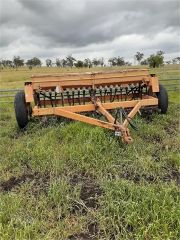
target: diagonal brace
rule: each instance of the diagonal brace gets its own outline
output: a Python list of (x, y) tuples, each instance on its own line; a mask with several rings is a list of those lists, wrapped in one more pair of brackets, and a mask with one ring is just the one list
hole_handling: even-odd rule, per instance
[[(131, 111), (128, 115), (128, 118), (131, 119), (132, 119), (139, 110), (141, 107), (142, 106), (140, 100)], [(123, 124), (124, 127), (127, 127), (128, 125), (128, 121), (126, 118)]]
[[(122, 139), (126, 142), (128, 143), (132, 142), (132, 139), (129, 133), (129, 129), (125, 126), (116, 121), (116, 125), (119, 126), (114, 129), (120, 131), (122, 135)], [(113, 124), (115, 123), (115, 119), (103, 106), (100, 100), (98, 98), (96, 101), (96, 107), (98, 108), (99, 112), (100, 112), (106, 117), (109, 122)]]
[(79, 114), (69, 111), (58, 108), (54, 108), (53, 111), (54, 115), (62, 116), (68, 118), (79, 121), (87, 123), (101, 127), (113, 130), (118, 127), (118, 125), (111, 123), (107, 122), (92, 118)]

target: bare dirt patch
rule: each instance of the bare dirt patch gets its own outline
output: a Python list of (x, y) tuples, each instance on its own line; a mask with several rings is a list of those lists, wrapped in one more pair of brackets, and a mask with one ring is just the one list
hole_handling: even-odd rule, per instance
[(150, 184), (151, 183), (158, 183), (159, 180), (165, 182), (169, 182), (174, 181), (178, 186), (180, 183), (180, 174), (177, 170), (173, 169), (169, 169), (167, 174), (164, 174), (164, 176), (153, 175), (149, 174), (136, 174), (126, 171), (125, 173), (121, 174), (120, 173), (120, 178), (132, 181), (137, 184), (144, 180), (145, 181)]
[(97, 222), (90, 222), (92, 223), (88, 223), (87, 228), (87, 232), (83, 232), (74, 234), (68, 237), (69, 240), (86, 240), (84, 239), (89, 240), (94, 240), (99, 238), (97, 238), (99, 231), (99, 227)]
[(180, 185), (180, 172), (178, 170), (171, 168), (173, 169), (168, 169), (169, 173), (164, 176), (163, 181), (168, 182), (172, 181), (172, 180), (176, 182), (177, 185)]
[[(87, 212), (86, 208), (88, 208), (97, 209), (99, 206), (98, 201), (98, 197), (102, 195), (102, 190), (101, 188), (94, 177), (85, 173), (81, 173), (76, 175), (75, 175), (71, 178), (70, 183), (70, 184), (74, 186), (77, 185), (81, 185), (80, 195), (80, 199), (83, 203), (83, 205), (76, 202), (74, 203), (73, 204), (72, 212), (75, 213), (79, 211), (83, 212), (81, 213), (85, 213)], [(84, 205), (85, 207), (82, 206)]]
[(10, 191), (14, 188), (20, 185), (28, 180), (28, 179), (31, 180), (33, 176), (32, 174), (24, 174), (18, 177), (13, 176), (9, 179), (6, 181), (2, 181), (4, 182), (0, 183), (0, 190), (5, 192), (9, 192)]
[(21, 186), (21, 184), (27, 183), (31, 184), (30, 190), (33, 195), (38, 195), (39, 192), (46, 191), (46, 190), (49, 185), (50, 177), (48, 173), (44, 173), (44, 174), (38, 172), (34, 172), (28, 173), (26, 172), (19, 176), (13, 176), (9, 179), (0, 183), (0, 191), (3, 192), (9, 192)]
[(164, 127), (164, 129), (168, 135), (172, 136), (176, 136), (178, 133), (178, 123), (176, 124), (177, 123), (173, 123), (171, 124), (170, 124)]
[[(169, 183), (172, 181), (178, 185), (180, 185), (180, 173), (176, 168), (170, 167), (168, 168), (164, 168), (163, 170), (164, 174), (160, 175), (162, 174), (141, 173), (135, 172), (130, 169), (128, 169), (126, 168), (122, 173), (121, 171), (118, 175), (119, 178), (134, 182), (135, 184), (139, 184), (143, 182), (145, 182), (149, 184), (156, 183), (154, 184), (158, 184), (160, 180), (161, 181), (164, 182)], [(111, 173), (108, 174), (112, 177), (110, 178), (116, 178), (117, 176)]]
[(155, 181), (156, 181), (156, 177), (152, 175), (140, 174), (142, 175), (138, 174), (135, 174), (132, 172), (126, 170), (125, 172), (120, 174), (120, 178), (132, 181), (135, 183), (139, 183), (140, 181), (144, 180), (149, 183), (151, 183)]
[[(79, 185), (81, 186), (80, 193), (80, 202), (74, 202), (72, 203), (71, 214), (77, 214), (86, 215), (89, 208), (90, 209), (98, 209), (99, 207), (98, 199), (103, 193), (103, 192), (95, 177), (87, 173), (83, 172), (71, 176), (70, 183), (73, 187)], [(73, 234), (68, 237), (69, 240), (96, 240), (101, 233), (98, 223), (96, 221), (87, 223), (86, 231), (82, 232)]]
[(75, 234), (68, 237), (69, 240), (91, 240), (95, 239), (93, 238), (87, 233), (77, 233), (79, 234)]

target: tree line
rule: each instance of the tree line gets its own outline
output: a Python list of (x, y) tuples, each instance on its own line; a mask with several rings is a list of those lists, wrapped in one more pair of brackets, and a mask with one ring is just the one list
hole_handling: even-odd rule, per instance
[[(92, 59), (86, 58), (82, 60), (75, 59), (72, 55), (68, 55), (67, 57), (61, 59), (57, 57), (55, 61), (51, 59), (47, 59), (45, 60), (47, 68), (48, 67), (54, 67), (54, 66), (63, 68), (66, 67), (86, 68), (97, 67), (102, 67), (106, 66), (104, 59), (105, 58), (96, 58)], [(138, 62), (139, 65), (148, 65), (153, 68), (161, 66), (164, 64), (180, 64), (180, 57), (173, 58), (171, 61), (168, 61), (164, 62), (164, 53), (163, 51), (159, 51), (154, 54), (150, 55), (148, 58), (144, 58), (144, 53), (140, 52), (138, 52), (134, 55), (134, 59)], [(20, 67), (25, 66), (29, 67), (31, 69), (34, 67), (40, 67), (42, 66), (42, 62), (39, 58), (35, 57), (26, 61), (19, 56), (14, 56), (13, 60), (3, 60), (5, 59), (0, 60), (0, 64), (1, 68), (6, 67), (16, 68)], [(132, 64), (133, 63), (127, 61), (122, 57), (117, 56), (119, 57), (113, 57), (108, 59), (108, 65), (111, 66), (131, 66)]]

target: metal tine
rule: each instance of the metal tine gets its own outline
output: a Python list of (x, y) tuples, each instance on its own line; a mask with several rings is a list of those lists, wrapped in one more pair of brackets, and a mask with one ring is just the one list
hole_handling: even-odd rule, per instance
[(72, 88), (72, 103), (74, 107), (74, 98), (75, 90), (76, 89)]
[(57, 98), (57, 92), (55, 92), (54, 101), (55, 99), (55, 107), (57, 107), (56, 96)]
[(109, 94), (110, 98), (109, 99), (111, 103), (112, 101), (111, 102), (112, 99), (112, 87), (114, 86), (110, 85), (109, 88)]
[(88, 87), (89, 96), (91, 99), (92, 95), (92, 88), (90, 87)]
[(64, 95), (62, 91), (61, 91), (60, 95), (61, 93), (61, 101), (63, 107), (64, 105)]
[(89, 92), (91, 100), (93, 100), (91, 99), (95, 100), (96, 90), (96, 88), (91, 88), (90, 86), (89, 91)]
[(101, 102), (102, 102), (102, 86), (99, 86), (99, 90)]
[(143, 93), (147, 94), (148, 90), (147, 89), (147, 85), (145, 84), (143, 84), (142, 88), (143, 86)]
[(115, 87), (116, 89), (116, 97), (117, 101), (119, 101), (120, 91), (120, 87), (117, 83)]
[(127, 100), (128, 92), (128, 87), (125, 87), (125, 102)]
[(92, 89), (92, 97), (95, 99), (97, 91), (97, 89), (98, 88), (94, 87)]
[(52, 95), (52, 91), (50, 89), (49, 91), (49, 96), (51, 104), (52, 108), (53, 106)]
[(78, 88), (78, 99), (79, 105), (81, 105), (80, 96), (80, 88)]
[(142, 100), (142, 96), (143, 86), (140, 84), (142, 83), (139, 83), (140, 93), (140, 97)]
[(140, 82), (139, 84), (138, 82), (137, 86), (139, 94), (139, 98), (142, 99), (141, 88)]
[(95, 86), (94, 89), (94, 97), (95, 95), (98, 99), (100, 96), (99, 86)]
[(134, 99), (135, 95), (134, 90), (134, 86), (135, 85), (131, 84), (130, 83), (129, 88), (127, 92), (127, 95), (129, 95), (129, 93), (132, 93), (132, 99), (130, 100)]
[(56, 106), (56, 98), (55, 91), (52, 91), (52, 98), (54, 106)]
[(107, 84), (104, 89), (105, 89), (104, 92), (104, 102), (105, 104), (106, 100), (105, 98), (107, 93), (108, 88)]
[(93, 96), (95, 97), (97, 93), (97, 87), (95, 86), (93, 90)]
[[(133, 99), (138, 99), (141, 98), (141, 90), (138, 83), (134, 85), (134, 87), (135, 91), (134, 89), (135, 94), (135, 98)], [(136, 97), (137, 97), (138, 98), (136, 98)]]
[(87, 88), (83, 87), (83, 103), (85, 106), (85, 97), (86, 89)]
[(109, 90), (110, 88), (110, 102), (112, 102), (112, 97), (113, 89), (113, 85), (110, 85)]
[(139, 87), (136, 86), (138, 85), (134, 85), (133, 90), (132, 89), (133, 98), (134, 100), (139, 98), (139, 95), (138, 97), (139, 93)]
[(123, 89), (121, 85), (120, 86), (120, 92), (121, 102), (122, 100), (122, 96), (123, 94), (122, 93)]
[(68, 87), (66, 90), (66, 91), (68, 102), (69, 105), (71, 106), (70, 96), (69, 89)]
[(116, 84), (115, 87), (115, 95), (114, 99), (117, 99), (118, 93), (117, 95), (119, 88), (118, 84)]
[(89, 92), (91, 97), (95, 96), (94, 95), (93, 87), (92, 89), (91, 86)]
[(54, 97), (55, 107), (57, 107), (57, 102), (58, 94), (60, 97), (60, 91), (61, 91), (59, 86), (55, 86), (57, 87), (54, 89)]
[(117, 87), (115, 86), (113, 86), (112, 90), (114, 90), (114, 94), (112, 100), (111, 98), (111, 102), (113, 102), (115, 100), (117, 91)]
[(40, 93), (38, 91), (37, 94), (37, 98), (38, 106), (41, 107), (40, 97)]
[(46, 92), (44, 91), (43, 90), (44, 95), (43, 93), (43, 101), (44, 109), (46, 107), (46, 103), (45, 100), (46, 96)]
[(135, 90), (135, 86), (132, 84), (131, 83), (128, 87), (128, 92), (127, 90), (128, 94), (127, 95), (131, 94), (130, 93), (134, 94), (133, 93)]
[(137, 93), (138, 93), (136, 85), (132, 84), (130, 86), (130, 90), (132, 94), (132, 99), (131, 100), (135, 99), (134, 100), (137, 98), (136, 97)]
[[(43, 98), (43, 103), (44, 109), (46, 105), (45, 104), (45, 93), (44, 95), (45, 90), (41, 90), (40, 88), (40, 90), (36, 92), (36, 99), (37, 97), (38, 106), (42, 107), (41, 106), (41, 98), (42, 100)], [(41, 97), (42, 94), (42, 98)]]
[(72, 89), (70, 87), (69, 92), (69, 97), (70, 107), (72, 104)]

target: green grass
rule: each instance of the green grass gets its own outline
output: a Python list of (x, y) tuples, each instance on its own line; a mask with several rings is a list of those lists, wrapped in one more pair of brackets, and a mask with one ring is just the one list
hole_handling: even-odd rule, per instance
[[(179, 117), (180, 107), (178, 103), (178, 94), (171, 93), (169, 110), (166, 115), (153, 114), (149, 119), (138, 116), (134, 119), (138, 127), (138, 131), (130, 130), (135, 141), (130, 145), (125, 145), (109, 131), (78, 122), (63, 122), (54, 118), (47, 120), (34, 119), (29, 125), (26, 131), (20, 131), (16, 123), (12, 105), (1, 105), (0, 119), (0, 239), (4, 240), (49, 239), (155, 239), (179, 239), (180, 217), (180, 195), (179, 150), (180, 146), (179, 131)], [(22, 70), (2, 72), (3, 87), (5, 87), (5, 80), (8, 88), (13, 81), (16, 86), (21, 87), (23, 80), (27, 78), (30, 73)], [(178, 70), (173, 70), (173, 77), (179, 74)]]

